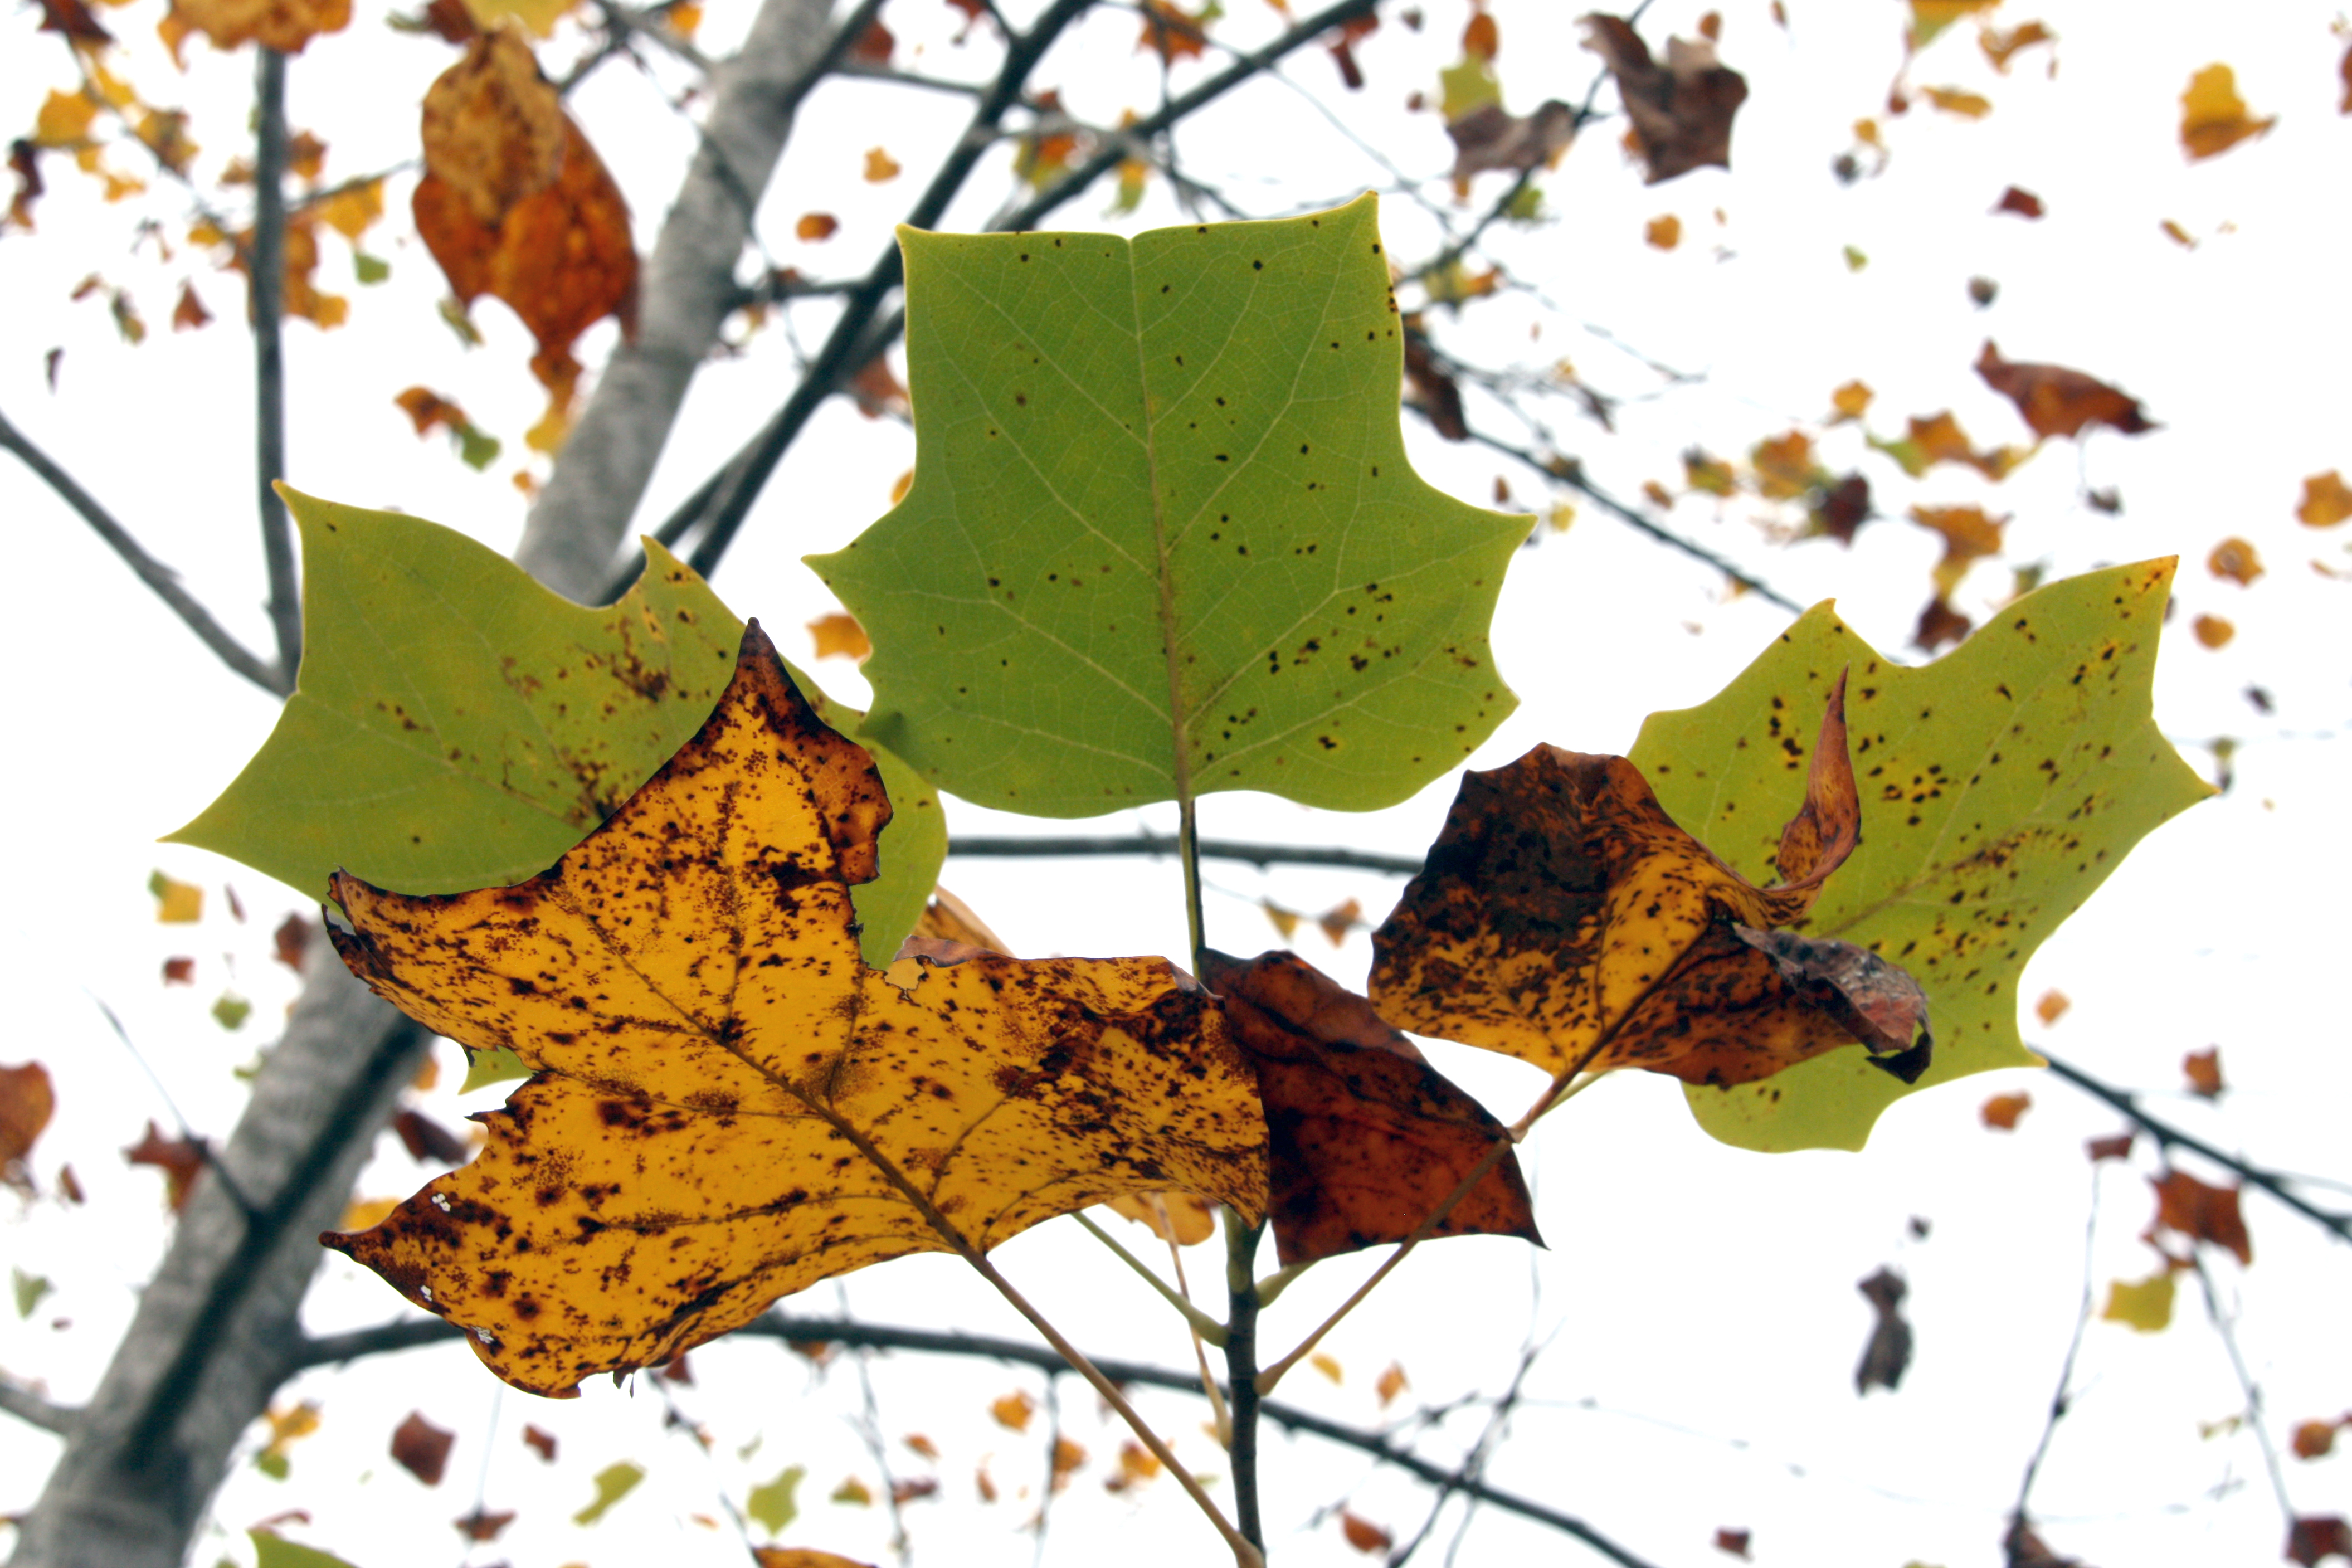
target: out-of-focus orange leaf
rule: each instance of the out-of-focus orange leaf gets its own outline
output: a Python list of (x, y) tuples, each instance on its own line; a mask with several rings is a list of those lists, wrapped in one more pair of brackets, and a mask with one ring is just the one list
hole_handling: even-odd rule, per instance
[(2167, 219), (2159, 221), (2159, 231), (2185, 248), (2192, 250), (2198, 248), (2198, 242), (2177, 221)]
[(2264, 135), (2276, 122), (2276, 116), (2253, 119), (2237, 90), (2232, 68), (2218, 62), (2194, 73), (2181, 97), (2182, 113), (2179, 138), (2187, 157), (2193, 162), (2215, 156), (2248, 138)]
[(1124, 1194), (1109, 1201), (1106, 1206), (1123, 1217), (1147, 1226), (1158, 1237), (1180, 1246), (1193, 1246), (1209, 1239), (1217, 1230), (1214, 1206), (1195, 1194), (1178, 1191), (1158, 1194)]
[(16, 1166), (27, 1157), (55, 1112), (55, 1090), (49, 1073), (41, 1063), (35, 1061), (14, 1067), (0, 1067), (0, 1171)]
[(1841, 385), (1832, 394), (1832, 402), (1836, 416), (1832, 424), (1860, 419), (1867, 410), (1874, 397), (1873, 390), (1861, 380), (1852, 380)]
[(1975, 368), (1986, 384), (2012, 401), (2030, 427), (2040, 437), (2078, 437), (2085, 424), (2105, 424), (2128, 436), (2158, 428), (2145, 417), (2137, 402), (2114, 387), (2080, 372), (2054, 365), (2004, 361), (1990, 338), (1984, 343)]
[(1993, 209), (1995, 213), (2009, 213), (2029, 219), (2041, 219), (2045, 214), (2045, 205), (2036, 195), (2011, 184), (2004, 192)]
[(1066, 1436), (1056, 1436), (1049, 1461), (1052, 1489), (1057, 1492), (1066, 1486), (1069, 1478), (1086, 1464), (1087, 1457), (1087, 1449)]
[(1874, 1386), (1895, 1392), (1909, 1363), (1913, 1348), (1913, 1331), (1899, 1310), (1908, 1289), (1904, 1279), (1884, 1266), (1856, 1286), (1874, 1309), (1875, 1322), (1854, 1376), (1857, 1394), (1864, 1394)]
[(1980, 1107), (1980, 1117), (1986, 1128), (2006, 1131), (2014, 1131), (2021, 1117), (2032, 1105), (2030, 1094), (2021, 1092), (1990, 1097)]
[(191, 282), (184, 282), (183, 291), (172, 315), (172, 324), (175, 331), (200, 329), (214, 319), (194, 289)]
[(521, 1433), (522, 1441), (536, 1452), (544, 1463), (554, 1463), (560, 1444), (556, 1436), (532, 1425), (526, 1425)]
[(1527, 116), (1512, 116), (1497, 101), (1482, 104), (1447, 121), (1446, 131), (1455, 148), (1455, 161), (1451, 176), (1459, 187), (1476, 173), (1487, 171), (1527, 171), (1553, 164), (1574, 139), (1579, 116), (1572, 105), (1551, 99)]
[(1750, 1530), (1722, 1527), (1715, 1531), (1713, 1543), (1717, 1550), (1743, 1560), (1748, 1560), (1751, 1537)]
[(2218, 1099), (2225, 1089), (2217, 1047), (2189, 1053), (2183, 1058), (2182, 1068), (2191, 1091), (2209, 1100)]
[(171, 16), (184, 26), (204, 33), (216, 49), (229, 50), (249, 41), (283, 53), (300, 54), (313, 37), (342, 31), (352, 16), (350, 0), (171, 0)]
[(1926, 87), (1918, 89), (1937, 110), (1972, 120), (1981, 119), (1990, 113), (1992, 103), (1981, 95), (1956, 88)]
[(2226, 618), (2208, 614), (2199, 614), (2191, 624), (2192, 634), (2200, 644), (2208, 649), (2218, 650), (2227, 646), (2234, 638), (2236, 627)]
[[(1203, 951), (1202, 978), (1221, 994), (1236, 1040), (1255, 1068), (1269, 1134), (1269, 1214), (1284, 1267), (1409, 1237), (1505, 1135), (1499, 1121), (1427, 1064), (1418, 1048), (1376, 1014), (1372, 1005), (1288, 952), (1268, 952), (1245, 963), (1211, 950)], [(1433, 1228), (1432, 1236), (1504, 1235), (1537, 1240), (1532, 1210), (1515, 1156), (1507, 1154)]]
[(1205, 6), (1202, 13), (1188, 13), (1171, 0), (1144, 0), (1141, 7), (1143, 29), (1137, 46), (1138, 52), (1148, 49), (1157, 52), (1165, 63), (1202, 57), (1206, 46), (1206, 24), (1215, 13)]
[(2308, 1461), (2326, 1457), (2331, 1452), (2338, 1427), (2352, 1428), (2352, 1412), (2336, 1421), (2311, 1420), (2299, 1423), (2293, 1430), (2290, 1446), (2297, 1458)]
[(202, 1139), (164, 1139), (152, 1120), (148, 1121), (142, 1141), (123, 1152), (128, 1163), (152, 1166), (163, 1172), (166, 1181), (166, 1197), (174, 1214), (184, 1209), (194, 1183), (205, 1165), (206, 1151)]
[(2045, 1027), (2054, 1026), (2071, 1008), (2071, 999), (2062, 991), (2052, 989), (2044, 992), (2035, 1004), (2034, 1010), (2036, 1016)]
[(1756, 476), (1759, 493), (1769, 500), (1791, 500), (1808, 493), (1826, 480), (1814, 456), (1811, 438), (1801, 431), (1793, 430), (1759, 442), (1750, 450), (1749, 460)]
[(1463, 33), (1461, 42), (1465, 55), (1490, 62), (1497, 56), (1499, 46), (1499, 31), (1495, 17), (1480, 5), (1475, 7)]
[(2012, 57), (2027, 47), (2045, 44), (2054, 44), (2055, 37), (2041, 21), (2028, 21), (2006, 31), (1987, 26), (1979, 31), (1979, 43), (1987, 58), (1999, 72), (2007, 75)]
[(2332, 526), (2352, 517), (2352, 489), (2347, 487), (2339, 471), (2331, 469), (2306, 478), (2304, 482), (2304, 494), (2295, 514), (2303, 525), (2316, 528)]
[(877, 146), (867, 150), (864, 156), (862, 176), (866, 182), (876, 184), (885, 183), (896, 179), (902, 171), (901, 165), (888, 154), (885, 149)]
[(903, 472), (892, 484), (889, 496), (889, 502), (893, 507), (903, 500), (911, 489), (915, 471), (910, 468)]
[(2231, 537), (2218, 543), (2209, 554), (2207, 564), (2211, 575), (2233, 582), (2242, 586), (2249, 585), (2264, 574), (2264, 568), (2253, 545), (2242, 538)]
[(2127, 1131), (2117, 1134), (2086, 1141), (2087, 1156), (2095, 1163), (2107, 1160), (2121, 1160), (2128, 1158), (2136, 1142), (2137, 1132)]
[(1645, 226), (1644, 236), (1645, 243), (1654, 248), (1670, 252), (1678, 246), (1682, 231), (1681, 219), (1675, 214), (1666, 214), (1650, 219)]
[(888, 65), (895, 50), (896, 36), (877, 18), (870, 22), (853, 45), (851, 52), (854, 58), (870, 65)]
[(1912, 520), (1942, 538), (1944, 552), (1931, 574), (1939, 597), (1948, 597), (1958, 587), (1975, 561), (1999, 553), (2002, 546), (2002, 531), (2009, 519), (1990, 517), (1980, 506), (1913, 507), (1908, 511)]
[(817, 243), (830, 238), (839, 228), (839, 222), (833, 215), (820, 212), (810, 212), (803, 215), (795, 223), (795, 237), (804, 243)]
[(2327, 1557), (2339, 1556), (2352, 1563), (2352, 1527), (2343, 1516), (2302, 1516), (2293, 1519), (2284, 1558), (2305, 1568), (2315, 1568)]
[[(825, 1551), (803, 1547), (753, 1546), (752, 1555), (758, 1568), (874, 1568), (871, 1564)], [(862, 1494), (864, 1490), (861, 1483), (857, 1489)], [(855, 1483), (845, 1481), (845, 1488)], [(861, 1497), (860, 1501), (871, 1500)]]
[(373, 179), (345, 186), (318, 199), (306, 209), (320, 221), (356, 245), (371, 226), (381, 218), (383, 211), (383, 179)]
[(1362, 912), (1360, 901), (1351, 897), (1318, 917), (1317, 924), (1326, 937), (1335, 947), (1343, 945), (1359, 922)]
[(1026, 1392), (1015, 1391), (992, 1402), (989, 1407), (990, 1415), (1002, 1426), (1017, 1433), (1025, 1432), (1034, 1415), (1036, 1404)]
[(437, 1427), (419, 1413), (413, 1411), (394, 1432), (390, 1446), (391, 1458), (428, 1487), (437, 1487), (441, 1482), (455, 1438), (454, 1432)]
[(1375, 1384), (1375, 1393), (1383, 1410), (1409, 1385), (1409, 1380), (1401, 1363), (1392, 1362), (1380, 1375)]
[(1910, 416), (1906, 421), (1906, 436), (1892, 442), (1868, 437), (1871, 445), (1896, 460), (1909, 477), (1918, 478), (1937, 462), (1950, 462), (1970, 467), (1996, 483), (2004, 479), (2031, 453), (2012, 447), (1979, 451), (1975, 448), (1954, 416), (1948, 410), (1928, 417)]
[(901, 1441), (908, 1450), (927, 1459), (936, 1461), (940, 1456), (937, 1446), (926, 1434), (915, 1433), (904, 1436)]
[(400, 1200), (396, 1197), (370, 1198), (354, 1197), (346, 1205), (339, 1228), (352, 1230), (369, 1228), (379, 1223), (398, 1206)]
[(807, 623), (816, 658), (845, 657), (861, 662), (870, 655), (872, 650), (870, 640), (856, 618), (845, 611), (835, 611)]
[(1715, 1086), (1753, 1082), (1839, 1046), (1861, 1042), (1879, 1067), (1912, 1082), (1927, 1064), (1924, 992), (1900, 967), (1862, 949), (1768, 929), (1797, 922), (1858, 840), (1860, 812), (1846, 746), (1843, 677), (1832, 691), (1810, 765), (1806, 805), (1782, 831), (1775, 887), (1755, 889), (1668, 817), (1641, 772), (1625, 759), (1538, 747), (1507, 767), (1466, 773), (1426, 864), (1373, 940), (1372, 1004), (1396, 1026), (1517, 1056), (1549, 1072), (1636, 1067)]
[(1104, 1481), (1105, 1490), (1113, 1494), (1124, 1494), (1156, 1479), (1161, 1468), (1160, 1462), (1138, 1442), (1129, 1439), (1123, 1442), (1118, 1457), (1118, 1471)]
[(467, 1541), (477, 1542), (494, 1542), (517, 1516), (513, 1510), (491, 1512), (478, 1506), (472, 1512), (454, 1521), (456, 1528)]
[(1348, 1510), (1342, 1510), (1339, 1517), (1343, 1534), (1349, 1544), (1356, 1550), (1366, 1554), (1385, 1554), (1393, 1548), (1393, 1537), (1388, 1530)]
[(2252, 1265), (2251, 1242), (2242, 1219), (2239, 1188), (2210, 1186), (2182, 1172), (2172, 1171), (2159, 1180), (2150, 1180), (2159, 1203), (2156, 1226), (2214, 1245), (2234, 1253), (2243, 1267)]
[(1619, 17), (1595, 14), (1585, 18), (1586, 47), (1600, 55), (1616, 80), (1646, 168), (1646, 183), (1655, 184), (1704, 166), (1728, 167), (1733, 117), (1748, 94), (1741, 74), (1719, 64), (1712, 40), (1670, 37), (1664, 62), (1656, 61), (1630, 23)]
[(904, 416), (910, 409), (908, 394), (893, 371), (887, 354), (880, 354), (866, 363), (851, 379), (849, 390), (861, 413), (867, 418), (878, 418), (887, 416)]

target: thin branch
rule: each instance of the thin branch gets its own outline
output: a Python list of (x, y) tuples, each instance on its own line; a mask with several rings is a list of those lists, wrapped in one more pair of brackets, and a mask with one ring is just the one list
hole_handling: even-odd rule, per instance
[[(1530, 1340), (1522, 1348), (1521, 1360), (1503, 1394), (1491, 1406), (1481, 1435), (1446, 1481), (1441, 1484), (1423, 1524), (1405, 1546), (1390, 1553), (1385, 1568), (1404, 1568), (1432, 1533), (1447, 1502), (1467, 1484), (1482, 1477), (1496, 1443), (1502, 1436), (1523, 1394), (1525, 1384), (1549, 1340), (1538, 1343)], [(1462, 1526), (1465, 1531), (1470, 1521), (1466, 1511)]]
[(1148, 1283), (1185, 1319), (1195, 1338), (1223, 1346), (1225, 1336), (1224, 1326), (1176, 1291), (1099, 1224), (1080, 1210), (1070, 1216), (1137, 1275)]
[(2352, 1243), (2352, 1217), (2316, 1207), (2288, 1189), (2287, 1177), (2249, 1163), (2151, 1115), (2140, 1107), (2137, 1096), (2109, 1084), (2034, 1046), (2053, 1074), (2118, 1110), (2165, 1148), (2182, 1147), (2215, 1163), (2322, 1227), (2341, 1241)]
[(102, 505), (0, 413), (0, 445), (19, 458), (76, 512), (79, 514), (130, 568), (225, 665), (265, 690), (282, 698), (291, 690), (291, 683), (285, 674), (246, 647), (214, 618), (210, 612), (181, 585), (177, 573), (151, 556)]
[(2030, 1527), (2030, 1496), (2060, 1422), (2066, 1416), (2071, 1406), (2073, 1373), (2092, 1312), (2094, 1298), (2094, 1251), (2097, 1227), (2099, 1186), (2095, 1165), (2084, 1236), (2082, 1294), (2074, 1331), (2063, 1361), (2042, 1433), (2023, 1472), (2006, 1541), (2019, 1542)]
[(70, 1434), (81, 1415), (79, 1409), (59, 1405), (5, 1376), (0, 1376), (0, 1410), (38, 1428), (61, 1436)]
[(257, 50), (256, 102), (255, 222), (248, 270), (256, 363), (257, 495), (268, 583), (268, 611), (275, 632), (278, 667), (290, 679), (299, 667), (303, 632), (290, 518), (274, 486), (286, 476), (285, 378), (282, 347), (283, 304), (287, 219), (284, 184), (288, 158), (285, 55), (261, 47)]
[(2222, 1342), (2246, 1401), (2246, 1421), (2254, 1435), (2286, 1527), (2293, 1531), (2297, 1515), (2284, 1480), (2282, 1465), (2266, 1426), (2262, 1392), (2245, 1362), (2236, 1339), (2232, 1319), (2223, 1312), (2200, 1245), (2191, 1244), (2191, 1261), (2210, 1319)]
[[(1454, 1484), (1459, 1493), (1569, 1534), (1621, 1568), (1654, 1568), (1576, 1518), (1539, 1502), (1472, 1479), (1458, 1479), (1450, 1469), (1404, 1449), (1384, 1434), (1352, 1427), (1278, 1401), (1265, 1400), (1258, 1407), (1263, 1417), (1277, 1426), (1367, 1453), (1432, 1485)], [(1073, 1370), (1054, 1350), (1019, 1341), (953, 1331), (899, 1328), (842, 1318), (801, 1317), (772, 1310), (730, 1336), (970, 1357), (1035, 1369), (1055, 1378)], [(438, 1318), (418, 1316), (362, 1331), (310, 1339), (296, 1350), (289, 1366), (293, 1370), (386, 1352), (455, 1342), (467, 1331)], [(1198, 1394), (1198, 1373), (1112, 1358), (1100, 1358), (1093, 1365), (1118, 1384)]]
[[(1144, 831), (1129, 837), (959, 837), (950, 842), (949, 854), (973, 858), (1170, 856), (1178, 853), (1179, 840)], [(1316, 847), (1203, 838), (1197, 845), (1201, 858), (1240, 861), (1264, 868), (1277, 864), (1312, 865), (1362, 869), (1402, 876), (1418, 875), (1423, 864), (1420, 859), (1338, 847)]]

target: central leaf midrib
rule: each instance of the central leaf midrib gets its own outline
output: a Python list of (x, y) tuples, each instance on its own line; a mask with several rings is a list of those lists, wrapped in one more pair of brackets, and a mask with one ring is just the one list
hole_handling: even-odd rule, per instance
[(1129, 279), (1127, 294), (1139, 384), (1139, 414), (1149, 499), (1158, 613), (1168, 687), (1168, 722), (1171, 744), (1171, 783), (1180, 808), (1189, 809), (1192, 797), (1188, 730), (1181, 676), (1181, 663), (1169, 532), (1158, 473), (1158, 418), (1151, 404), (1150, 374), (1144, 344), (1134, 244), (1130, 241), (1124, 247)]

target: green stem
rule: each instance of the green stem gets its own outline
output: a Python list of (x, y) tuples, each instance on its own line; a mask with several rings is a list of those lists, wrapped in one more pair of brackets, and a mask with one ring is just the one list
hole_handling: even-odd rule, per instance
[(1172, 1289), (1166, 1282), (1105, 1229), (1083, 1212), (1075, 1212), (1071, 1216), (1177, 1309), (1201, 1338), (1222, 1348), (1227, 1343), (1225, 1327)]
[(1202, 974), (1206, 944), (1196, 800), (1188, 790), (1180, 795), (1180, 857), (1183, 869), (1189, 945), (1192, 971), (1195, 975)]
[(1246, 1225), (1230, 1210), (1225, 1211), (1229, 1311), (1225, 1332), (1230, 1429), (1229, 1453), (1234, 1486), (1234, 1524), (1240, 1534), (1264, 1552), (1265, 1539), (1260, 1518), (1257, 1468), (1257, 1445), (1261, 1396), (1257, 1384), (1256, 1334), (1260, 1302), (1255, 1280), (1255, 1260), (1265, 1226)]

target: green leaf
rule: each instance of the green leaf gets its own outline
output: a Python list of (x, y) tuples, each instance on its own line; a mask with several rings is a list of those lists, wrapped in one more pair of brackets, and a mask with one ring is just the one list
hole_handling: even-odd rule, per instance
[[(1903, 964), (1927, 990), (1936, 1058), (1920, 1088), (1994, 1068), (2040, 1064), (2019, 1038), (2017, 980), (2032, 952), (2156, 826), (2212, 793), (2165, 740), (2152, 718), (2149, 686), (2174, 561), (2168, 558), (2056, 582), (2011, 605), (1947, 658), (1924, 668), (1899, 668), (1874, 651), (1824, 604), (1808, 612), (1715, 699), (1696, 708), (1651, 715), (1631, 754), (1670, 814), (1744, 875), (1769, 879), (1780, 827), (1802, 802), (1809, 755), (1830, 684), (1847, 668), (1849, 731), (1864, 812), (1861, 847), (1824, 888), (1803, 933), (1859, 943)], [(1867, 1063), (1860, 1048), (1836, 1050), (1752, 1086), (1687, 1090), (1699, 1124), (1723, 1142), (1757, 1150), (1863, 1147), (1880, 1111), (1910, 1089)]]
[(290, 1477), (290, 1458), (285, 1452), (276, 1449), (266, 1449), (256, 1456), (254, 1462), (256, 1469), (276, 1480), (284, 1481)]
[(457, 428), (456, 432), (461, 461), (478, 471), (483, 470), (499, 457), (502, 446), (499, 439), (481, 431), (470, 423)]
[(805, 1467), (794, 1465), (785, 1468), (769, 1482), (753, 1489), (750, 1495), (746, 1509), (747, 1515), (772, 1536), (781, 1534), (798, 1516), (796, 1489), (805, 1476)]
[(389, 261), (357, 250), (353, 251), (353, 263), (356, 280), (362, 285), (374, 285), (387, 280), (391, 273)]
[(253, 1012), (250, 1001), (232, 992), (224, 992), (216, 1000), (210, 1010), (211, 1016), (224, 1029), (232, 1032), (241, 1029)]
[(593, 1481), (597, 1492), (594, 1500), (572, 1516), (574, 1524), (583, 1526), (593, 1525), (639, 1484), (646, 1473), (643, 1467), (628, 1461), (621, 1461), (609, 1466), (597, 1473)]
[(28, 1273), (21, 1268), (12, 1268), (12, 1279), (15, 1301), (20, 1319), (26, 1319), (55, 1289), (53, 1282), (46, 1276)]
[(512, 1049), (502, 1047), (467, 1051), (467, 1070), (458, 1092), (464, 1094), (499, 1082), (529, 1078), (530, 1070)]
[(1404, 457), (1397, 408), (1402, 347), (1370, 196), (1332, 212), (1280, 222), (1185, 226), (1124, 237), (1085, 234), (950, 236), (901, 230), (908, 289), (908, 353), (919, 458), (908, 496), (845, 550), (810, 561), (872, 637), (875, 703), (865, 730), (940, 786), (993, 806), (1065, 817), (1214, 790), (1262, 789), (1312, 805), (1370, 810), (1402, 800), (1472, 752), (1517, 703), (1494, 669), (1486, 633), (1505, 567), (1529, 524), (1450, 500), (1414, 476)]
[(257, 1553), (257, 1568), (354, 1568), (353, 1564), (331, 1553), (288, 1541), (269, 1531), (257, 1529), (247, 1531)]
[[(219, 851), (318, 897), (337, 868), (404, 893), (451, 892), (523, 880), (551, 865), (640, 785), (702, 724), (731, 673), (743, 624), (682, 563), (649, 542), (649, 573), (612, 607), (572, 605), (490, 549), (424, 520), (341, 505), (287, 491), (303, 541), (306, 648), (299, 683), (267, 743), (219, 799), (170, 837)], [(868, 962), (887, 963), (919, 913), (944, 855), (946, 832), (937, 801), (897, 758), (876, 754), (898, 816), (881, 837), (882, 877), (855, 891)], [(862, 715), (832, 703), (798, 670), (793, 677), (828, 722), (847, 729)]]

